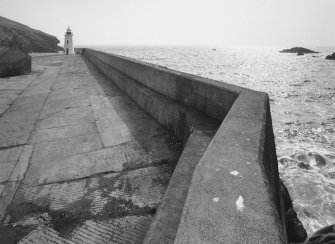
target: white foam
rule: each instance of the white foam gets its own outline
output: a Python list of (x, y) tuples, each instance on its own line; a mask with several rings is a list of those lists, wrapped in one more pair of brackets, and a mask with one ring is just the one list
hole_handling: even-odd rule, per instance
[(236, 202), (237, 210), (242, 211), (243, 211), (245, 207), (243, 197), (241, 196), (239, 196)]
[(216, 197), (212, 199), (213, 201), (217, 203), (218, 202), (220, 198), (218, 197)]

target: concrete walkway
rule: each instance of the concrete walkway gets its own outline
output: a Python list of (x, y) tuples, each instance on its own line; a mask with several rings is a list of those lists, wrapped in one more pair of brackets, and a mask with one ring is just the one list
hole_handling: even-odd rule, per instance
[(181, 145), (168, 133), (91, 65), (80, 56), (55, 56), (33, 57), (33, 72), (29, 75), (0, 80), (0, 224), (0, 243), (79, 243), (141, 243), (148, 229), (156, 210), (160, 203), (181, 151)]

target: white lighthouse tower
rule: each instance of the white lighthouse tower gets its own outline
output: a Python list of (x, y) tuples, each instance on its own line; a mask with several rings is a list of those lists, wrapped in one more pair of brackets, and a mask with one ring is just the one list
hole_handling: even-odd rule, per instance
[(67, 55), (70, 54), (74, 54), (73, 39), (73, 34), (70, 28), (71, 27), (68, 27), (65, 34), (64, 44), (64, 48), (65, 52)]

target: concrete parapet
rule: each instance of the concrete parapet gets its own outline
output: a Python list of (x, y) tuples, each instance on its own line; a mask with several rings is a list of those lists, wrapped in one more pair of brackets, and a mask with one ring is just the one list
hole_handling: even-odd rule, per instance
[(141, 107), (184, 142), (184, 149), (165, 193), (163, 201), (157, 212), (145, 239), (145, 243), (287, 243), (283, 201), (281, 195), (275, 147), (269, 103), (267, 94), (180, 72), (167, 69), (163, 67), (89, 49), (75, 49), (76, 53), (82, 54), (133, 99)]

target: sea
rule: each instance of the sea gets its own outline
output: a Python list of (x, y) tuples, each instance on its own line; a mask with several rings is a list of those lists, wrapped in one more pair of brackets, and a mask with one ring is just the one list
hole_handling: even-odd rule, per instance
[(320, 53), (300, 55), (288, 53), (279, 53), (282, 49), (291, 47), (220, 47), (212, 46), (208, 47), (186, 46), (91, 46), (95, 49), (167, 67), (167, 68), (185, 72), (264, 92), (269, 93), (280, 176), (290, 193), (295, 210), (309, 235), (320, 228), (335, 223), (335, 61), (324, 59), (328, 55), (335, 52), (335, 47), (306, 47)]

